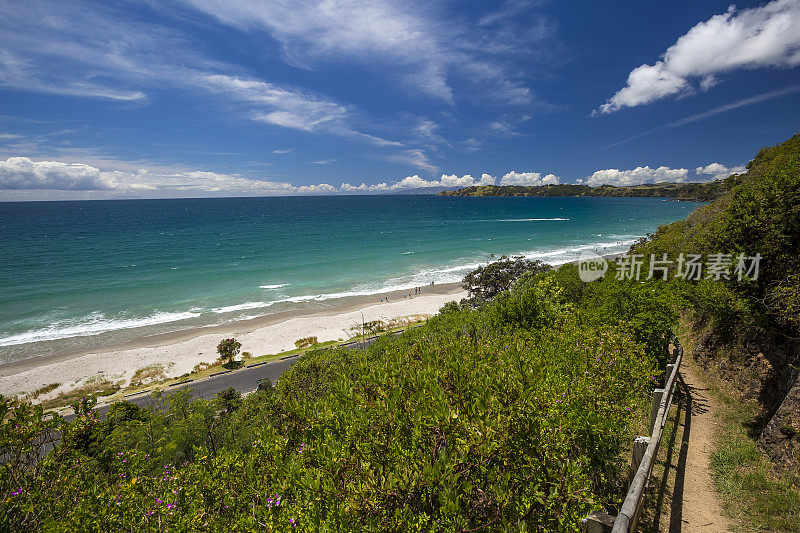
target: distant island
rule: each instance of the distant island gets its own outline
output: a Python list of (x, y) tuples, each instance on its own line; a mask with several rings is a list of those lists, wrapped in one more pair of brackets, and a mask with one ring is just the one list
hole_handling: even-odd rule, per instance
[(593, 187), (588, 185), (570, 184), (531, 186), (472, 186), (452, 191), (443, 191), (437, 194), (443, 196), (471, 196), (475, 197), (496, 196), (549, 197), (657, 197), (688, 201), (712, 201), (719, 197), (731, 188), (736, 182), (738, 175), (734, 174), (726, 179), (707, 183), (666, 183), (646, 184), (634, 186), (622, 186), (602, 185)]

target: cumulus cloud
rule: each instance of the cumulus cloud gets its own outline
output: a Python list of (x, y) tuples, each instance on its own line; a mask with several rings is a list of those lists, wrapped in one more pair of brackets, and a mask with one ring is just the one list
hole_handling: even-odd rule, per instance
[(618, 186), (631, 186), (649, 183), (672, 182), (681, 182), (686, 181), (688, 170), (684, 168), (674, 169), (664, 166), (656, 168), (651, 168), (647, 166), (640, 167), (630, 170), (609, 169), (596, 171), (584, 180), (577, 180), (577, 182), (592, 186), (596, 186), (604, 184)]
[(56, 190), (107, 190), (115, 188), (120, 172), (102, 172), (96, 168), (85, 164), (48, 161), (35, 162), (26, 157), (12, 157), (4, 161), (0, 161), (0, 189), (13, 190), (47, 189)]
[[(495, 185), (496, 180), (494, 177), (484, 172), (478, 180), (468, 173), (460, 177), (455, 174), (448, 175), (443, 173), (438, 180), (428, 180), (421, 178), (417, 175), (409, 176), (388, 187), (390, 189), (433, 188), (463, 188), (473, 186)], [(554, 183), (558, 183), (558, 178), (550, 174), (543, 179), (539, 178), (538, 183), (529, 180), (532, 184)], [(523, 176), (513, 172), (505, 176), (516, 175)], [(526, 173), (525, 176), (532, 175), (535, 173)]]
[(716, 162), (703, 166), (697, 167), (695, 173), (701, 176), (709, 176), (711, 180), (717, 180), (726, 178), (732, 174), (737, 174), (745, 172), (746, 168), (742, 165), (729, 168), (729, 167)]
[(800, 0), (774, 0), (764, 6), (741, 10), (731, 6), (726, 13), (717, 15), (695, 26), (666, 51), (660, 60), (651, 65), (645, 63), (630, 72), (626, 85), (596, 110), (595, 114), (611, 113), (625, 107), (633, 107), (646, 104), (670, 96), (690, 93), (697, 85), (700, 90), (708, 90), (717, 83), (719, 74), (738, 69), (752, 69), (772, 67), (783, 68), (800, 66)]
[(12, 157), (4, 161), (0, 160), (0, 191), (28, 191), (37, 190), (60, 191), (82, 191), (102, 193), (106, 196), (123, 195), (168, 196), (198, 194), (227, 195), (241, 194), (250, 195), (297, 194), (321, 193), (335, 191), (332, 186), (325, 184), (296, 187), (288, 183), (247, 178), (239, 175), (196, 170), (177, 172), (166, 172), (161, 170), (144, 168), (136, 169), (118, 169), (104, 170), (88, 164), (56, 161), (34, 161), (27, 157)]
[(406, 189), (425, 188), (440, 187), (441, 185), (439, 181), (433, 180), (426, 180), (417, 175), (405, 177), (390, 188), (397, 189)]
[(443, 174), (440, 179), (439, 182), (442, 187), (447, 187), (460, 188), (467, 187), (471, 186), (475, 184), (475, 180), (472, 176), (468, 174), (463, 176), (459, 178), (456, 174), (448, 175)]
[(477, 185), (481, 186), (494, 185), (496, 181), (494, 177), (489, 174), (485, 173), (483, 173), (480, 179), (476, 184)]
[(521, 172), (511, 171), (503, 176), (500, 181), (500, 185), (532, 186), (536, 186), (552, 184), (559, 184), (559, 178), (551, 173), (543, 177), (540, 172)]

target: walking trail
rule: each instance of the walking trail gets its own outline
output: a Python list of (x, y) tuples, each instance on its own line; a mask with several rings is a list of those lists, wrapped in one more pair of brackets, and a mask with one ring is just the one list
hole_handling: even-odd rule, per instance
[(684, 394), (683, 403), (682, 424), (683, 435), (672, 494), (672, 503), (669, 510), (669, 532), (694, 532), (713, 533), (730, 531), (731, 522), (724, 516), (718, 494), (712, 482), (710, 471), (710, 457), (714, 449), (715, 439), (719, 433), (721, 426), (717, 419), (718, 406), (698, 377), (693, 362), (681, 366), (682, 389)]

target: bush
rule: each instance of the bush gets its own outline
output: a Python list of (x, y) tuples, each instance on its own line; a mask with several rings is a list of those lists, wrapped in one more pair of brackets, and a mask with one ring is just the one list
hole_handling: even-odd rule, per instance
[(295, 346), (299, 349), (310, 347), (315, 345), (319, 343), (316, 336), (312, 336), (310, 337), (302, 338), (295, 341)]

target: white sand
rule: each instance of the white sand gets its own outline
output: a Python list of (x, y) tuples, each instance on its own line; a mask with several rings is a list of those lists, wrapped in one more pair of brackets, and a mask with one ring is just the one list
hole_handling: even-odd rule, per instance
[(367, 322), (377, 320), (387, 321), (413, 315), (433, 315), (447, 302), (467, 297), (463, 291), (449, 294), (423, 294), (412, 298), (365, 306), (358, 310), (290, 318), (285, 321), (260, 327), (244, 324), (231, 324), (228, 330), (202, 334), (168, 343), (162, 341), (144, 342), (134, 347), (86, 353), (62, 360), (20, 366), (18, 371), (3, 372), (0, 382), (0, 394), (8, 396), (31, 391), (50, 383), (61, 383), (60, 387), (38, 400), (49, 398), (97, 378), (103, 378), (113, 382), (123, 380), (126, 386), (137, 370), (150, 365), (163, 365), (166, 377), (176, 377), (191, 371), (199, 363), (217, 360), (216, 347), (222, 338), (233, 336), (242, 344), (242, 350), (256, 355), (275, 354), (295, 348), (295, 340), (315, 335), (320, 342), (350, 338), (353, 334), (351, 327), (361, 325), (362, 317)]

